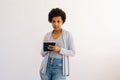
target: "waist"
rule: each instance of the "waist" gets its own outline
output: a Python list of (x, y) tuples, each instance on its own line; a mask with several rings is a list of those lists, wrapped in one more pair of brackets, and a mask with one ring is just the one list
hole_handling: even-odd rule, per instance
[(49, 61), (53, 60), (54, 61), (62, 61), (64, 59), (60, 58), (49, 57), (48, 60)]
[(62, 63), (63, 63), (63, 59), (61, 58), (55, 58), (49, 57), (48, 59), (48, 63), (52, 63), (51, 62), (55, 64)]
[(50, 52), (49, 53), (49, 57), (59, 59), (63, 58), (62, 57), (62, 55), (56, 52), (52, 51)]

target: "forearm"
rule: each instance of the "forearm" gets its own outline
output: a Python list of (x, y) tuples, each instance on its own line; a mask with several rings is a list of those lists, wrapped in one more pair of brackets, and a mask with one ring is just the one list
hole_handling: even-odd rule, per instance
[(46, 54), (47, 56), (48, 52), (42, 50), (41, 52), (41, 56), (44, 57), (45, 57)]
[(61, 49), (59, 53), (63, 55), (70, 56), (74, 56), (75, 55), (75, 51), (73, 50), (69, 50), (62, 48)]

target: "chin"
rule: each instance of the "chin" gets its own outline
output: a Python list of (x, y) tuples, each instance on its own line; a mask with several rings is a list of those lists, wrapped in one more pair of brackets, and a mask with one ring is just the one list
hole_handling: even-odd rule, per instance
[(57, 30), (61, 30), (59, 29), (53, 29), (57, 31)]

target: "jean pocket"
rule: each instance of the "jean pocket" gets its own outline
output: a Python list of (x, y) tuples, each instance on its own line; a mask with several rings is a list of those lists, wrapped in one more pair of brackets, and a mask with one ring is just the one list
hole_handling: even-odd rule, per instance
[(55, 64), (57, 65), (55, 66), (62, 67), (62, 64)]

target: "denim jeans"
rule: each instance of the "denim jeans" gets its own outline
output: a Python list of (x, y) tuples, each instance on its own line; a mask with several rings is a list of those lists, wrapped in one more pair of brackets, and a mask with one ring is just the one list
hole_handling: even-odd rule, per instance
[(63, 76), (62, 71), (62, 61), (63, 63), (62, 59), (59, 59), (51, 58), (49, 56), (47, 66), (46, 74), (44, 74), (40, 73), (41, 79), (42, 80), (66, 80), (66, 76)]

